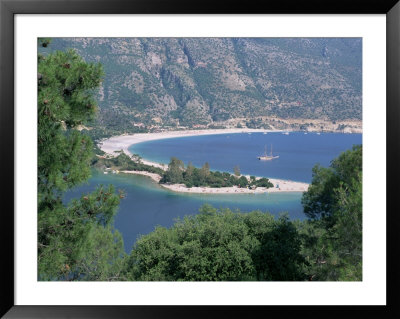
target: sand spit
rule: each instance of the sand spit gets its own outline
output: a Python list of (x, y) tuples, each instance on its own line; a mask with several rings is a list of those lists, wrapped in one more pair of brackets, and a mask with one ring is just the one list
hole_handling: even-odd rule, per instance
[[(226, 134), (260, 132), (277, 132), (272, 130), (252, 129), (215, 129), (213, 130), (198, 130), (176, 131), (171, 131), (156, 133), (141, 133), (130, 135), (126, 135), (116, 136), (102, 141), (97, 145), (105, 152), (113, 156), (119, 155), (115, 151), (119, 151), (123, 150), (126, 154), (132, 154), (127, 148), (134, 144), (154, 140), (188, 136)], [(259, 187), (255, 189), (239, 188), (237, 186), (217, 188), (203, 187), (196, 187), (188, 188), (183, 184), (175, 184), (171, 185), (163, 184), (159, 185), (163, 187), (175, 192), (196, 193), (230, 194), (241, 193), (255, 193), (290, 192), (304, 192), (308, 190), (309, 184), (305, 183), (286, 180), (274, 179), (269, 179), (274, 186), (273, 188)], [(161, 176), (157, 174), (144, 171), (121, 171), (121, 173), (134, 174), (146, 176), (152, 178), (157, 184), (160, 180)], [(142, 159), (143, 164), (161, 168), (167, 170), (167, 165), (149, 161)]]
[[(286, 180), (274, 179), (269, 179), (274, 186), (273, 188), (258, 187), (257, 189), (240, 188), (236, 186), (230, 187), (213, 188), (209, 187), (193, 187), (189, 188), (182, 184), (174, 184), (170, 185), (166, 184), (161, 184), (159, 185), (174, 192), (193, 193), (222, 194), (254, 194), (267, 193), (290, 192), (304, 192), (308, 190), (309, 184), (305, 183), (298, 182)], [(157, 174), (144, 171), (121, 171), (121, 173), (141, 175), (149, 177), (157, 183), (159, 183), (161, 176)]]

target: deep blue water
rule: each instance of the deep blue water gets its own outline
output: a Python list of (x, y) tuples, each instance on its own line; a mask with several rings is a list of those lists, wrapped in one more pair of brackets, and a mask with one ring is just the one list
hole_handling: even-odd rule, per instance
[[(354, 134), (323, 133), (319, 135), (315, 133), (291, 132), (288, 136), (278, 132), (265, 134), (261, 133), (251, 133), (227, 134), (176, 138), (150, 141), (132, 145), (129, 150), (140, 155), (145, 159), (168, 164), (172, 155), (182, 160), (186, 164), (190, 161), (197, 167), (201, 167), (205, 162), (209, 162), (211, 170), (216, 170), (233, 172), (234, 166), (239, 165), (242, 174), (246, 174), (306, 182), (310, 182), (312, 177), (311, 169), (317, 163), (328, 167), (332, 159), (336, 157), (344, 150), (351, 149), (352, 145), (362, 143), (362, 134)], [(279, 155), (279, 159), (268, 161), (260, 161), (257, 157), (263, 154), (266, 145), (268, 154), (272, 145), (274, 155)]]
[[(201, 166), (205, 161), (209, 162), (211, 169), (225, 171), (233, 171), (234, 165), (239, 165), (242, 173), (310, 182), (311, 178), (311, 169), (317, 162), (325, 166), (342, 151), (351, 148), (353, 144), (361, 143), (361, 134), (314, 134), (292, 133), (286, 136), (279, 133), (269, 133), (265, 135), (257, 133), (243, 134), (218, 135), (169, 139), (147, 142), (135, 145), (132, 150), (147, 159), (168, 163), (171, 156), (175, 156), (187, 162), (192, 161), (194, 165)], [(117, 175), (105, 175), (94, 171), (92, 176), (87, 184), (76, 187), (65, 195), (65, 201), (92, 191), (98, 185), (112, 184), (118, 189), (123, 189), (127, 195), (121, 202), (118, 213), (115, 218), (115, 228), (122, 233), (126, 251), (130, 251), (138, 236), (148, 234), (158, 225), (167, 227), (171, 226), (176, 218), (195, 214), (205, 202), (219, 208), (239, 209), (245, 212), (256, 210), (267, 211), (277, 216), (281, 212), (288, 212), (290, 219), (305, 219), (301, 203), (301, 193), (261, 194), (225, 194), (221, 195), (211, 194), (192, 194), (176, 193), (162, 188), (147, 177), (121, 174)], [(279, 159), (266, 162), (260, 161), (256, 158), (264, 152), (264, 144), (273, 144), (274, 154), (279, 155)]]

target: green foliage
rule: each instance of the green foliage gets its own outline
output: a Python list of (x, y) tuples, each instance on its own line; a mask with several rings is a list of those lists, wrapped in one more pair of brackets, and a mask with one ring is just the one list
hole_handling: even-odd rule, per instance
[(268, 178), (264, 178), (264, 177), (257, 180), (255, 179), (251, 179), (251, 181), (250, 185), (253, 186), (253, 185), (257, 187), (264, 187), (269, 188), (273, 187), (273, 185), (269, 180)]
[(83, 123), (93, 117), (96, 109), (95, 102), (91, 96), (92, 90), (99, 85), (102, 74), (101, 65), (87, 64), (73, 51), (66, 52), (56, 52), (40, 59), (38, 66), (38, 173), (39, 203), (52, 197), (55, 192), (62, 192), (87, 179), (90, 173), (89, 165), (92, 154), (93, 144), (91, 140), (74, 129), (75, 126)]
[(102, 168), (106, 167), (120, 170), (139, 171), (146, 171), (157, 174), (161, 175), (165, 172), (160, 168), (148, 165), (142, 163), (140, 157), (136, 155), (130, 156), (121, 151), (118, 156), (110, 158), (98, 158), (94, 161), (92, 161), (92, 165), (97, 168)]
[(51, 43), (51, 39), (49, 38), (38, 38), (38, 45), (39, 45), (45, 48)]
[(154, 232), (140, 238), (136, 243), (127, 261), (126, 275), (130, 280), (187, 281), (217, 281), (256, 280), (302, 280), (301, 272), (303, 260), (299, 253), (300, 247), (298, 235), (296, 230), (286, 218), (274, 220), (273, 216), (267, 213), (255, 212), (244, 214), (239, 212), (234, 213), (228, 209), (218, 210), (210, 206), (204, 205), (197, 216), (190, 216), (176, 222), (172, 228), (157, 227)]
[(238, 186), (241, 187), (247, 187), (249, 183), (246, 177), (245, 176), (241, 176), (238, 180)]
[(207, 178), (210, 176), (210, 167), (207, 161), (202, 167), (200, 170), (198, 175), (201, 182), (206, 183)]
[(362, 172), (362, 145), (352, 147), (354, 149), (342, 153), (337, 159), (333, 160), (329, 168), (324, 168), (318, 165), (314, 166), (313, 171), (313, 177), (312, 182), (307, 192), (303, 194), (302, 202), (305, 214), (309, 217), (315, 219), (319, 217), (331, 217), (337, 208), (336, 206), (338, 202), (336, 192), (341, 186), (349, 186), (353, 185), (353, 181), (358, 179), (358, 175)]
[(296, 228), (286, 215), (282, 215), (272, 226), (272, 229), (268, 232), (264, 233), (261, 237), (259, 249), (254, 252), (254, 258), (257, 271), (257, 280), (292, 281), (297, 281), (306, 279), (302, 268), (306, 262), (304, 257), (300, 254), (301, 244), (301, 240), (298, 232)]
[(310, 262), (311, 267), (309, 271), (310, 277), (316, 280), (331, 280), (358, 281), (362, 280), (362, 146), (354, 146), (352, 150), (343, 153), (331, 163), (331, 167), (327, 169), (321, 168), (315, 169), (312, 183), (308, 192), (304, 194), (303, 200), (305, 213), (313, 218), (302, 226), (302, 233), (305, 237), (304, 254)]
[(112, 222), (119, 203), (119, 197), (115, 194), (112, 186), (105, 188), (101, 186), (93, 193), (84, 195), (78, 200), (73, 200), (67, 207), (60, 202), (56, 202), (51, 207), (49, 206), (39, 211), (38, 218), (38, 271), (40, 280), (108, 280), (117, 279), (118, 270), (121, 265), (123, 253), (123, 242), (120, 234), (112, 229)]
[(175, 157), (172, 157), (170, 162), (168, 166), (168, 169), (164, 174), (160, 182), (161, 183), (182, 183), (183, 181), (183, 177), (184, 163), (180, 160)]
[(198, 187), (203, 186), (219, 188), (222, 187), (230, 187), (234, 186), (243, 187), (248, 187), (252, 186), (269, 188), (274, 186), (267, 178), (261, 178), (256, 181), (256, 178), (248, 180), (244, 175), (239, 177), (226, 172), (210, 171), (210, 167), (207, 162), (199, 169), (194, 167), (190, 162), (185, 170), (183, 162), (178, 159), (173, 157), (169, 165), (168, 169), (163, 175), (159, 183), (166, 183), (177, 184), (182, 183), (189, 187), (193, 186)]
[(119, 271), (122, 266), (123, 246), (120, 234), (112, 229), (113, 216), (117, 213), (119, 198), (112, 187), (99, 187), (96, 191), (66, 205), (62, 201), (63, 192), (83, 182), (90, 176), (90, 163), (93, 156), (93, 143), (89, 136), (82, 134), (76, 129), (77, 125), (84, 124), (93, 118), (96, 110), (95, 101), (92, 96), (95, 88), (99, 86), (103, 72), (100, 64), (88, 64), (71, 49), (66, 52), (57, 51), (51, 54), (39, 55), (38, 62), (38, 280), (120, 280)]

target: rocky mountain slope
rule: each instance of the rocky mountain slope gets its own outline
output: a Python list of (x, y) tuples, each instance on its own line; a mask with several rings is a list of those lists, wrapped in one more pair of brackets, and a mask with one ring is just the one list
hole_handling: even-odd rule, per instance
[[(133, 128), (178, 126), (197, 127), (204, 125), (218, 125), (234, 119), (244, 119), (244, 126), (250, 119), (263, 119), (271, 117), (283, 119), (315, 119), (334, 122), (338, 121), (361, 120), (362, 114), (362, 42), (361, 38), (58, 38), (52, 40), (52, 50), (74, 48), (89, 62), (99, 62), (103, 64), (106, 75), (98, 96), (100, 109), (98, 122), (113, 131), (129, 131)], [(261, 125), (269, 126), (261, 120)]]

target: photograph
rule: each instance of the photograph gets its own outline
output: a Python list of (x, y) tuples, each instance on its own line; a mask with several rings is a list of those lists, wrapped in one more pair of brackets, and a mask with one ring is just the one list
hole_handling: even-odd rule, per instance
[(3, 249), (0, 318), (245, 318), (254, 316), (311, 318), (398, 317), (396, 246), (399, 239), (396, 200), (399, 154), (399, 25), (400, 7), (398, 0), (376, 1), (273, 2), (240, 4), (192, 3), (177, 1), (79, 1), (0, 0), (0, 113), (2, 182), (7, 186), (2, 192)]
[(37, 210), (37, 281), (139, 281), (176, 282), (181, 281), (256, 282), (363, 282), (363, 37), (54, 37), (37, 39)]

